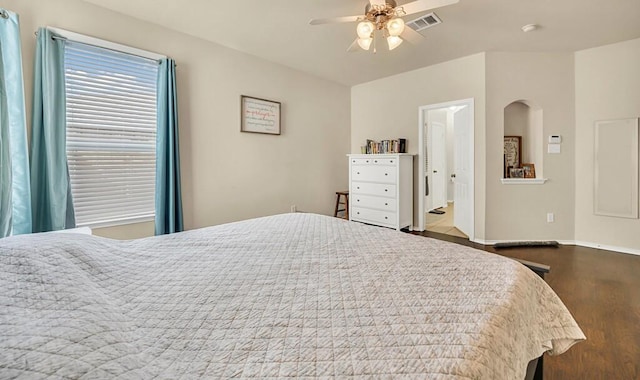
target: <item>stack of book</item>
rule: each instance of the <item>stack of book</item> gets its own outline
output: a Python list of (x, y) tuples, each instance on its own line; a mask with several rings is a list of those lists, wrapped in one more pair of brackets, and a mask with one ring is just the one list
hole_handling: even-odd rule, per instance
[(399, 153), (406, 153), (406, 139), (396, 139), (394, 140), (383, 140), (379, 142), (372, 140), (366, 140), (366, 144), (363, 148), (363, 153), (370, 154), (376, 154)]

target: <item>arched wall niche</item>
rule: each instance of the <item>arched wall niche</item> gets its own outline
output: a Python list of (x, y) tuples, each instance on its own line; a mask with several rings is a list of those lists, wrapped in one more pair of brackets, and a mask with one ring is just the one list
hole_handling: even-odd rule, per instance
[(543, 178), (543, 151), (544, 147), (543, 124), (543, 109), (531, 100), (522, 99), (511, 102), (504, 109), (504, 136), (521, 136), (521, 150), (520, 155), (522, 164), (531, 163), (535, 164), (535, 178)]

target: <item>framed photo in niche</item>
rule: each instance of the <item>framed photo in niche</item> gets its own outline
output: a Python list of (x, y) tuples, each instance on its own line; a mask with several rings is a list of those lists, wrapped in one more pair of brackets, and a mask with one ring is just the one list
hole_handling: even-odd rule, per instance
[(504, 136), (504, 145), (505, 167), (521, 168), (521, 136)]
[(524, 163), (523, 162), (522, 167), (524, 170), (524, 178), (536, 178), (535, 167), (536, 166), (532, 163)]
[(243, 95), (241, 97), (241, 132), (257, 133), (279, 135), (281, 134), (281, 103), (269, 100), (251, 97)]
[(525, 178), (525, 169), (521, 168), (510, 168), (509, 170), (510, 178)]

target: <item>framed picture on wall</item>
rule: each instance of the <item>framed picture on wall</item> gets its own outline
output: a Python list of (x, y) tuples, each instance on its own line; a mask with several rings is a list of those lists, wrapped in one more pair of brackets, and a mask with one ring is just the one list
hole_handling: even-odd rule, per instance
[(536, 178), (535, 167), (536, 166), (532, 163), (524, 163), (523, 162), (522, 167), (524, 170), (524, 178)]
[(505, 165), (506, 167), (521, 168), (521, 136), (504, 136), (504, 145)]
[(282, 103), (273, 101), (241, 95), (241, 132), (246, 132), (268, 134), (281, 135), (280, 123), (281, 119), (280, 112)]

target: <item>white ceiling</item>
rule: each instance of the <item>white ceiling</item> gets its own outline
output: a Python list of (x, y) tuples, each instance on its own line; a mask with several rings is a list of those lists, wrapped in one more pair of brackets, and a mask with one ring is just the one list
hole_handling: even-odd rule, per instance
[[(444, 23), (421, 32), (426, 38), (418, 45), (403, 44), (392, 52), (380, 47), (375, 55), (369, 52), (347, 53), (346, 49), (356, 37), (354, 23), (309, 26), (309, 19), (363, 14), (367, 0), (167, 0), (83, 0), (109, 9), (195, 36), (318, 76), (347, 85), (357, 84), (484, 51), (527, 52), (561, 52), (574, 51), (640, 37), (640, 0), (462, 0), (457, 4), (434, 10)], [(526, 34), (519, 28), (530, 23), (540, 24), (541, 29)], [(405, 16), (405, 20), (410, 20), (423, 14)], [(397, 0), (398, 5), (405, 4), (407, 0)]]

